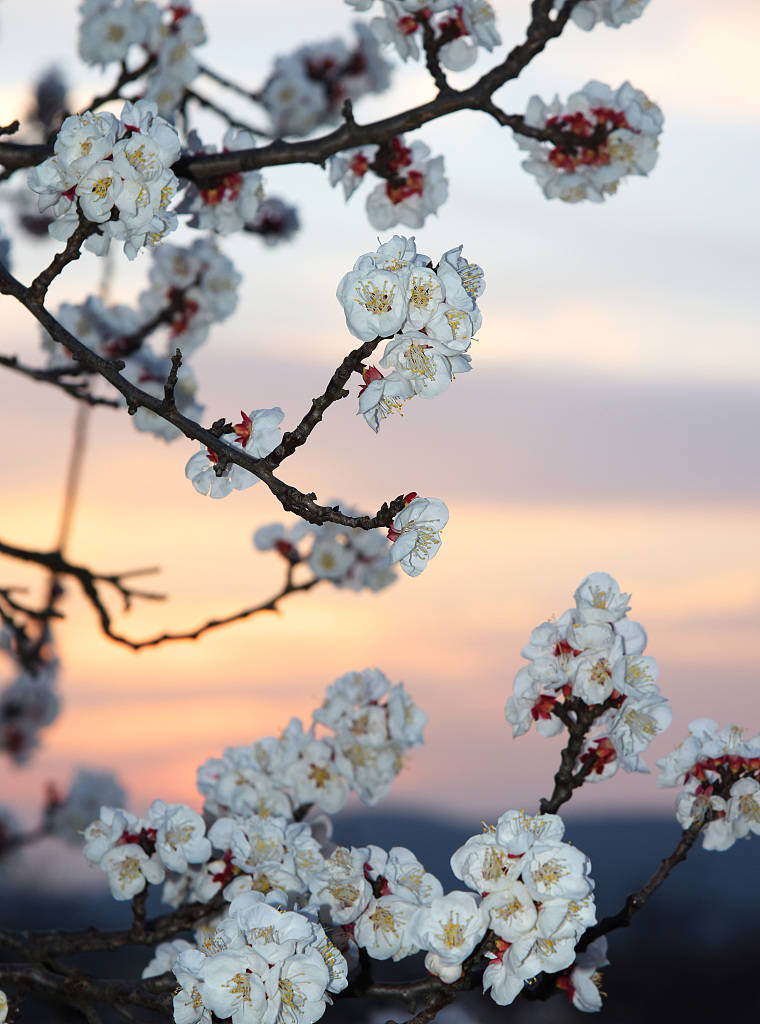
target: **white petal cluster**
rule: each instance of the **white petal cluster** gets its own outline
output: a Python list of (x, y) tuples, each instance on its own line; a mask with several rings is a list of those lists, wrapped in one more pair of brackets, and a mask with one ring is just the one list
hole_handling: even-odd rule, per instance
[(262, 92), (261, 100), (271, 119), (274, 133), (278, 136), (307, 135), (319, 126), (337, 122), (345, 99), (354, 101), (365, 95), (384, 91), (389, 85), (389, 67), (380, 55), (378, 44), (373, 34), (363, 25), (357, 24), (355, 28), (357, 39), (351, 47), (338, 38), (301, 47), (293, 53), (276, 59), (273, 70)]
[(748, 838), (753, 833), (760, 836), (760, 734), (748, 739), (736, 724), (720, 730), (715, 720), (699, 719), (690, 723), (688, 735), (672, 753), (656, 762), (662, 773), (658, 778), (659, 787), (684, 786), (676, 801), (676, 817), (684, 829), (697, 822), (705, 822), (701, 830), (703, 846), (707, 850), (722, 851), (731, 847), (737, 839)]
[(143, 890), (147, 883), (158, 884), (164, 881), (166, 871), (185, 871), (189, 863), (198, 864), (206, 862), (211, 854), (211, 844), (205, 836), (205, 824), (201, 816), (185, 805), (165, 803), (157, 799), (144, 818), (137, 817), (122, 809), (106, 806), (100, 807), (100, 816), (84, 829), (84, 855), (90, 863), (98, 866), (106, 873), (112, 896), (117, 900), (127, 900)]
[[(139, 350), (131, 357), (126, 359), (121, 374), (144, 391), (158, 399), (163, 399), (165, 384), (171, 369), (171, 359), (158, 356), (147, 343), (143, 342)], [(196, 401), (198, 382), (190, 366), (184, 363), (179, 368), (174, 394), (175, 405), (180, 413), (196, 421), (201, 417), (204, 407)], [(131, 419), (136, 430), (151, 433), (168, 441), (173, 441), (184, 435), (178, 428), (148, 408), (140, 407)]]
[(152, 264), (149, 276), (150, 286), (139, 295), (139, 303), (143, 319), (149, 321), (168, 309), (171, 313), (166, 355), (171, 356), (178, 346), (185, 357), (196, 350), (207, 338), (212, 325), (228, 318), (237, 309), (238, 289), (242, 279), (232, 262), (210, 238), (198, 238), (190, 246), (163, 244), (152, 253)]
[(416, 706), (401, 683), (392, 686), (386, 676), (378, 669), (368, 669), (361, 672), (350, 672), (336, 680), (328, 689), (323, 705), (314, 712), (314, 720), (334, 731), (335, 757), (346, 773), (348, 783), (365, 803), (373, 805), (385, 796), (402, 765), (404, 751), (423, 744), (422, 731), (428, 716)]
[(229, 915), (219, 925), (203, 947), (183, 950), (175, 959), (172, 968), (179, 984), (174, 1000), (174, 1020), (179, 1024), (195, 1024), (199, 1021), (210, 1021), (212, 1012), (217, 1019), (229, 1019), (235, 1024), (311, 1024), (322, 1016), (332, 994), (346, 987), (347, 965), (341, 953), (329, 940), (320, 924), (299, 912), (278, 910), (268, 905), (259, 892), (241, 894), (230, 904)]
[[(218, 475), (215, 469), (219, 461), (217, 454), (203, 446), (188, 462), (184, 473), (199, 493), (215, 498), (224, 498), (234, 490), (244, 490), (258, 482), (258, 476), (234, 464), (228, 464)], [(238, 442), (242, 450), (257, 460), (271, 453), (280, 442), (281, 434), (279, 425), (284, 417), (282, 409), (276, 407), (271, 409), (253, 410), (249, 416), (241, 410), (242, 422), (232, 427), (236, 436), (232, 442), (228, 440), (229, 435), (224, 435), (219, 439), (232, 448)]]
[[(454, 71), (460, 71), (471, 67), (477, 59), (479, 46), (490, 52), (502, 42), (496, 26), (495, 12), (488, 0), (460, 0), (456, 3), (446, 0), (382, 0), (383, 15), (372, 19), (371, 28), (380, 44), (393, 45), (402, 60), (417, 59), (422, 49), (422, 25), (426, 23), (431, 27), (436, 40), (445, 37), (447, 41), (440, 46), (439, 57), (444, 67)], [(372, 1), (345, 0), (359, 11), (369, 9)]]
[(146, 46), (154, 34), (161, 17), (159, 9), (155, 4), (148, 2), (139, 3), (134, 0), (121, 0), (120, 4), (112, 0), (85, 0), (80, 6), (82, 18), (79, 28), (79, 55), (85, 63), (103, 67), (112, 62), (125, 61), (132, 46)]
[(4, 991), (0, 990), (0, 1024), (2, 1024), (7, 1020), (8, 1010), (9, 1009), (7, 997)]
[(428, 215), (436, 212), (448, 197), (448, 180), (444, 174), (444, 160), (442, 156), (430, 157), (430, 149), (423, 143), (417, 140), (407, 147), (401, 135), (390, 140), (388, 153), (377, 164), (373, 164), (378, 154), (378, 146), (367, 146), (342, 152), (329, 160), (329, 179), (332, 186), (341, 183), (347, 201), (370, 169), (382, 179), (369, 194), (366, 201), (367, 216), (373, 228), (383, 231), (400, 224), (416, 229), (422, 227)]
[(407, 496), (407, 503), (394, 519), (388, 535), (393, 542), (391, 550), (391, 563), (398, 563), (407, 575), (414, 577), (419, 575), (427, 566), (428, 562), (437, 554), (441, 544), (440, 531), (447, 525), (449, 513), (446, 504), (437, 498), (424, 498), (413, 494)]
[[(253, 534), (254, 545), (260, 550), (274, 550), (292, 565), (307, 563), (315, 578), (328, 580), (338, 587), (358, 591), (366, 589), (376, 592), (392, 584), (397, 578), (391, 564), (391, 547), (387, 538), (378, 531), (367, 531), (329, 524), (310, 526), (299, 520), (290, 528), (278, 523), (262, 526)], [(346, 514), (357, 515), (358, 511), (333, 500), (327, 503), (331, 507), (339, 506)]]
[(312, 804), (331, 814), (343, 808), (352, 789), (367, 803), (374, 804), (383, 797), (400, 769), (404, 751), (421, 744), (426, 715), (412, 701), (402, 684), (392, 685), (379, 669), (369, 669), (345, 674), (328, 687), (324, 704), (314, 712), (311, 727), (305, 731), (300, 719), (294, 718), (280, 737), (261, 740), (253, 745), (227, 749), (222, 758), (208, 760), (198, 771), (198, 786), (205, 799), (205, 811), (212, 815), (273, 815), (291, 819), (299, 805)]
[[(489, 928), (497, 937), (495, 954), (487, 954), (492, 961), (484, 973), (483, 986), (501, 1006), (512, 1002), (527, 980), (542, 971), (554, 973), (569, 967), (575, 959), (575, 947), (582, 932), (596, 921), (590, 862), (583, 852), (563, 841), (564, 825), (559, 815), (528, 816), (524, 811), (507, 811), (494, 826), (471, 838), (451, 856), (451, 871), (482, 898), (469, 918), (463, 908), (449, 919), (448, 933), (445, 927), (439, 932), (439, 943), (425, 964), (445, 981), (455, 981), (461, 971), (461, 962), (473, 948), (457, 958), (456, 940), (465, 934), (465, 921), (471, 929), (473, 947)], [(452, 949), (450, 960), (446, 960), (443, 946), (450, 941)]]
[[(598, 202), (615, 193), (620, 181), (627, 175), (646, 175), (654, 168), (658, 153), (658, 137), (663, 127), (663, 115), (659, 107), (627, 82), (614, 91), (605, 83), (590, 81), (582, 90), (571, 95), (563, 105), (557, 97), (548, 105), (536, 95), (530, 99), (525, 116), (526, 124), (538, 128), (551, 127), (576, 136), (589, 137), (600, 127), (608, 133), (598, 145), (569, 144), (565, 148), (517, 134), (518, 146), (531, 154), (521, 165), (536, 178), (547, 198), (559, 198), (567, 202), (587, 200)], [(581, 3), (576, 10), (587, 5)]]
[(469, 371), (471, 358), (467, 353), (482, 320), (476, 301), (485, 289), (483, 269), (461, 257), (462, 245), (445, 253), (435, 268), (429, 258), (417, 252), (414, 238), (394, 235), (389, 241), (381, 244), (376, 252), (362, 255), (340, 281), (336, 295), (343, 308), (349, 331), (364, 342), (380, 337), (389, 339), (379, 364), (382, 369), (365, 366), (359, 400), (359, 412), (376, 433), (383, 419), (397, 411), (412, 397), (433, 398), (445, 391), (457, 374)]
[[(210, 230), (225, 235), (241, 229), (247, 224), (254, 221), (263, 197), (262, 175), (257, 171), (229, 173), (203, 187), (189, 186), (179, 211), (193, 213), (189, 226)], [(222, 151), (252, 149), (256, 145), (254, 136), (248, 131), (229, 128), (223, 137)], [(213, 153), (217, 150), (213, 146), (193, 147), (194, 153)]]
[[(613, 28), (618, 28), (640, 17), (650, 0), (583, 0), (574, 7), (571, 15), (572, 19), (578, 27), (586, 31), (590, 30), (599, 22)], [(557, 11), (563, 6), (564, 0), (554, 0), (554, 6)]]
[(50, 234), (58, 240), (67, 240), (78, 226), (80, 217), (100, 226), (85, 242), (85, 247), (99, 255), (107, 253), (112, 239), (123, 242), (124, 253), (133, 260), (142, 246), (154, 246), (169, 232), (176, 228), (177, 218), (168, 208), (177, 191), (178, 180), (170, 168), (180, 154), (179, 138), (174, 127), (158, 115), (156, 103), (140, 100), (125, 103), (120, 119), (109, 113), (87, 112), (65, 118), (54, 144), (54, 156), (31, 170), (27, 179), (30, 188), (39, 194), (39, 211), (49, 211), (55, 218), (49, 226)]
[(648, 771), (639, 754), (671, 723), (672, 709), (657, 687), (657, 662), (643, 654), (647, 640), (643, 627), (627, 618), (629, 594), (622, 593), (616, 581), (609, 574), (596, 572), (585, 578), (575, 592), (575, 606), (557, 619), (545, 622), (534, 629), (529, 643), (521, 653), (530, 663), (515, 676), (514, 693), (506, 702), (506, 719), (512, 724), (515, 737), (527, 732), (534, 721), (541, 736), (551, 736), (563, 730), (563, 723), (554, 711), (577, 699), (590, 707), (606, 707), (595, 721), (577, 766), (586, 767), (588, 781), (599, 781), (615, 773), (619, 764), (625, 771)]
[(183, 98), (185, 89), (194, 79), (200, 67), (192, 51), (207, 39), (201, 19), (191, 11), (190, 2), (162, 7), (148, 0), (85, 0), (79, 7), (82, 14), (79, 37), (79, 53), (85, 63), (105, 66), (115, 61), (124, 62), (133, 45), (143, 48), (142, 60), (149, 56), (155, 62), (148, 73), (143, 98), (154, 102), (163, 117), (172, 118)]

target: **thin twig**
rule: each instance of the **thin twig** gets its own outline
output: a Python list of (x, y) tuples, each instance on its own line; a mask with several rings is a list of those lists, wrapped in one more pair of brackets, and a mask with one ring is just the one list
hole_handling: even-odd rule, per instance
[(126, 64), (122, 62), (120, 74), (112, 87), (108, 91), (93, 98), (91, 102), (80, 112), (95, 110), (100, 106), (111, 100), (119, 98), (123, 86), (139, 78), (149, 70), (157, 60), (156, 55), (150, 54), (141, 65), (131, 71), (127, 70)]
[(361, 372), (362, 362), (370, 356), (383, 338), (376, 337), (353, 350), (347, 355), (333, 374), (323, 394), (312, 400), (311, 407), (294, 430), (285, 432), (281, 442), (265, 460), (272, 469), (276, 468), (299, 447), (304, 444), (317, 424), (321, 421), (324, 413), (332, 404), (348, 396), (345, 385), (353, 372)]
[(121, 375), (119, 364), (98, 355), (80, 342), (55, 319), (35, 296), (0, 264), (0, 291), (17, 298), (38, 320), (54, 340), (60, 343), (71, 352), (74, 358), (90, 370), (100, 374), (126, 398), (128, 409), (147, 408), (175, 426), (188, 438), (200, 441), (203, 446), (218, 456), (217, 468), (232, 464), (237, 465), (263, 480), (285, 510), (290, 511), (309, 522), (318, 525), (330, 522), (345, 526), (367, 530), (389, 526), (403, 506), (403, 495), (399, 495), (389, 502), (384, 502), (374, 515), (356, 517), (344, 514), (338, 507), (328, 507), (317, 505), (315, 492), (307, 494), (277, 478), (264, 459), (255, 459), (240, 446), (234, 446), (223, 441), (211, 431), (180, 413), (176, 408), (170, 408), (163, 398), (159, 399), (138, 387)]
[(20, 363), (16, 356), (10, 356), (0, 355), (0, 365), (34, 380), (50, 384), (77, 400), (85, 403), (90, 406), (104, 406), (112, 408), (122, 408), (124, 403), (119, 400), (103, 397), (92, 394), (84, 381), (66, 381), (61, 378), (68, 374), (77, 375), (83, 372), (81, 367), (74, 366), (71, 370), (64, 368), (44, 368), (30, 367)]
[[(377, 121), (362, 125), (346, 120), (333, 131), (319, 138), (285, 142), (278, 139), (267, 146), (214, 154), (185, 155), (172, 167), (176, 174), (199, 183), (235, 173), (275, 166), (303, 163), (324, 165), (328, 158), (343, 150), (386, 142), (399, 135), (418, 129), (427, 123), (463, 110), (485, 111), (494, 117), (493, 94), (502, 86), (517, 77), (551, 40), (560, 36), (579, 0), (568, 0), (555, 17), (551, 17), (552, 0), (538, 0), (532, 4), (532, 19), (523, 42), (513, 48), (502, 62), (483, 75), (471, 86), (465, 90), (442, 89), (433, 100)], [(51, 154), (51, 147), (37, 147), (33, 154), (11, 143), (0, 143), (0, 163), (9, 168), (37, 164)], [(556, 128), (531, 129), (526, 134), (569, 148), (589, 144), (588, 138), (561, 132), (561, 140)], [(517, 132), (524, 123), (515, 116), (506, 124)]]
[(250, 132), (252, 134), (266, 138), (272, 138), (270, 134), (245, 122), (238, 118), (234, 117), (222, 107), (207, 97), (200, 94), (194, 89), (186, 88), (185, 93), (186, 98), (194, 101), (204, 108), (209, 110), (227, 122), (231, 127)]
[(51, 262), (34, 280), (28, 289), (33, 300), (41, 304), (43, 303), (49, 286), (68, 264), (80, 258), (82, 243), (99, 229), (98, 225), (86, 220), (80, 211), (78, 226), (69, 238), (63, 251), (55, 255)]
[(577, 947), (577, 952), (582, 952), (597, 938), (619, 928), (628, 927), (634, 916), (665, 880), (676, 865), (684, 861), (702, 829), (714, 816), (714, 812), (710, 808), (701, 821), (696, 821), (682, 832), (678, 843), (672, 853), (664, 858), (657, 870), (643, 887), (627, 897), (624, 905), (618, 913), (605, 918), (584, 933)]
[(235, 92), (239, 95), (253, 102), (259, 102), (261, 97), (259, 92), (249, 90), (223, 75), (219, 72), (211, 68), (207, 65), (201, 64), (199, 68), (200, 73), (208, 77), (223, 87)]

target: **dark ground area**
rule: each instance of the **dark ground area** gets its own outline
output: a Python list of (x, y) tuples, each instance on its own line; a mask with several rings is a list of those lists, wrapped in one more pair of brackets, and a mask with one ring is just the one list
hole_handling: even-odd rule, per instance
[[(739, 842), (726, 853), (710, 853), (696, 847), (637, 916), (630, 928), (610, 935), (609, 967), (604, 970), (605, 1003), (598, 1019), (609, 1024), (651, 1024), (681, 1022), (760, 1022), (760, 838)], [(680, 832), (674, 819), (632, 819), (571, 821), (565, 838), (591, 856), (599, 918), (619, 911), (628, 893), (641, 887), (676, 844)], [(403, 812), (375, 812), (337, 818), (335, 840), (349, 844), (405, 845), (412, 849), (429, 870), (438, 875), (446, 889), (461, 887), (448, 868), (448, 856), (473, 832), (470, 826)], [(58, 895), (45, 888), (11, 887), (0, 881), (0, 926), (4, 928), (42, 928), (123, 927), (129, 922), (129, 907), (110, 900), (106, 889)], [(442, 1024), (559, 1024), (583, 1019), (562, 995), (542, 1003), (521, 997), (510, 1007), (498, 1007), (478, 992), (466, 994), (436, 1018)], [(400, 1002), (369, 1006), (345, 1000), (326, 1011), (325, 1024), (385, 1024), (389, 1019), (400, 1023), (410, 1016)], [(151, 954), (138, 948), (118, 954), (89, 954), (81, 956), (81, 968), (103, 975), (137, 978)], [(18, 1024), (57, 1024), (84, 1020), (79, 1014), (41, 1003), (29, 1006), (11, 1019)], [(377, 964), (377, 980), (398, 980), (423, 974), (420, 956), (398, 964)], [(104, 1022), (119, 1019), (104, 1015)]]

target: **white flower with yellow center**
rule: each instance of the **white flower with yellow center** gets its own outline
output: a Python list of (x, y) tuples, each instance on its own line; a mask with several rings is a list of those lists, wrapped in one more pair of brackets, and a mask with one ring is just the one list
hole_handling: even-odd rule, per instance
[(440, 531), (446, 526), (449, 516), (448, 510), (444, 502), (436, 498), (415, 497), (394, 519), (388, 535), (393, 542), (391, 549), (391, 562), (400, 564), (402, 569), (410, 576), (417, 576), (426, 568), (428, 561), (436, 555), (441, 545)]
[(574, 1007), (583, 1012), (598, 1012), (602, 1006), (601, 976), (599, 968), (609, 965), (607, 957), (607, 940), (605, 935), (589, 944), (585, 951), (579, 954), (569, 978), (571, 987), (568, 994), (572, 991), (571, 999)]
[(455, 851), (450, 860), (452, 872), (473, 890), (480, 893), (488, 893), (507, 890), (512, 887), (515, 875), (519, 872), (519, 861), (510, 856), (509, 851), (498, 842), (495, 832), (488, 831), (482, 834), (470, 837), (463, 846)]
[(738, 838), (747, 838), (751, 832), (760, 836), (760, 782), (755, 778), (746, 777), (733, 784), (730, 791), (730, 797), (727, 808), (727, 819), (730, 826)]
[(557, 932), (550, 937), (543, 936), (537, 929), (515, 939), (503, 958), (509, 969), (518, 978), (525, 979), (533, 977), (540, 972), (555, 973), (564, 969), (573, 964), (578, 936), (572, 928), (568, 927), (563, 931)]
[(416, 392), (411, 382), (394, 370), (390, 374), (374, 377), (360, 389), (357, 415), (362, 415), (369, 426), (377, 433), (381, 422), (397, 413), (402, 417), (405, 404)]
[(327, 1000), (326, 991), (330, 981), (330, 972), (321, 954), (314, 948), (309, 949), (274, 965), (267, 976), (266, 989), (268, 1000), (266, 1024), (312, 1024), (323, 1015)]
[(283, 776), (283, 782), (293, 789), (296, 803), (315, 803), (329, 814), (335, 813), (343, 807), (349, 798), (350, 790), (343, 768), (343, 759), (330, 740), (313, 740), (304, 746), (296, 759), (286, 770)]
[(378, 960), (392, 959), (397, 961), (418, 951), (418, 947), (408, 938), (408, 925), (413, 915), (417, 913), (420, 906), (396, 895), (389, 894), (371, 900), (354, 925), (354, 935), (357, 945), (366, 949), (371, 957)]
[(115, 170), (112, 161), (102, 161), (91, 166), (80, 179), (76, 187), (76, 193), (82, 213), (89, 220), (95, 223), (102, 223), (110, 219), (113, 207), (122, 187), (122, 178)]
[(363, 273), (354, 270), (344, 275), (335, 294), (343, 307), (349, 332), (363, 341), (369, 341), (377, 337), (390, 337), (400, 330), (406, 315), (406, 292), (400, 275), (392, 271), (376, 269)]
[(443, 285), (445, 300), (452, 307), (469, 311), (475, 309), (477, 299), (485, 291), (485, 280), (482, 268), (466, 260), (461, 254), (463, 246), (461, 245), (448, 251), (442, 256), (436, 272)]
[(544, 903), (554, 900), (580, 900), (593, 891), (594, 883), (590, 876), (591, 864), (589, 858), (578, 849), (566, 843), (540, 841), (528, 850), (521, 863), (521, 878), (534, 901)]
[(325, 862), (322, 870), (308, 881), (314, 904), (327, 907), (330, 920), (335, 924), (345, 924), (355, 921), (363, 911), (372, 897), (372, 889), (364, 874), (364, 867), (368, 854), (367, 848), (353, 848), (337, 847)]
[(573, 596), (582, 622), (589, 623), (612, 623), (622, 618), (629, 609), (630, 594), (622, 592), (616, 580), (607, 573), (596, 572), (589, 575), (580, 583)]
[(66, 167), (75, 175), (77, 180), (93, 165), (104, 160), (111, 154), (119, 128), (119, 121), (114, 115), (106, 112), (98, 113), (87, 111), (81, 114), (71, 115), (64, 120), (55, 141), (54, 150), (59, 167)]
[(261, 1020), (267, 1005), (264, 982), (269, 972), (268, 964), (251, 949), (243, 949), (232, 952), (215, 953), (207, 957), (198, 972), (198, 988), (204, 1005), (220, 1018), (231, 1018), (234, 1024), (252, 1024)]
[(461, 309), (456, 308), (447, 303), (441, 303), (427, 324), (425, 329), (427, 334), (443, 341), (454, 350), (463, 352), (469, 349), (475, 333), (479, 328), (482, 322), (482, 317), (477, 307), (469, 312)]
[(483, 936), (487, 928), (488, 916), (471, 892), (454, 891), (433, 900), (430, 905), (420, 908), (409, 924), (409, 936), (417, 946), (428, 951), (425, 961), (426, 970), (439, 976), (444, 982), (449, 983), (461, 976), (462, 970), (461, 964), (472, 951)]
[(524, 885), (518, 881), (514, 881), (500, 891), (490, 892), (483, 900), (482, 906), (489, 916), (489, 928), (502, 939), (511, 942), (532, 930), (536, 925), (538, 917), (536, 905)]
[(397, 335), (388, 342), (379, 366), (390, 369), (410, 383), (415, 394), (427, 399), (436, 397), (449, 387), (457, 372), (466, 372), (470, 370), (470, 358), (445, 342), (417, 330)]
[(167, 869), (178, 872), (185, 872), (189, 863), (203, 863), (209, 859), (211, 852), (211, 843), (205, 836), (205, 824), (202, 817), (184, 804), (166, 804), (161, 800), (155, 800), (147, 812), (147, 819), (151, 827), (156, 828), (156, 852)]
[(100, 866), (106, 873), (113, 898), (120, 901), (130, 899), (145, 888), (146, 883), (157, 884), (164, 880), (165, 874), (163, 866), (158, 862), (151, 859), (140, 846), (134, 843), (127, 843), (110, 849), (101, 859)]
[(615, 712), (608, 729), (608, 735), (614, 746), (619, 762), (625, 771), (649, 771), (639, 756), (640, 752), (646, 749), (655, 737), (668, 728), (672, 720), (672, 709), (666, 698), (654, 695), (638, 699), (627, 697), (619, 711)]
[(436, 273), (430, 268), (422, 266), (412, 266), (409, 271), (407, 286), (407, 312), (406, 329), (419, 330), (429, 322), (438, 309), (443, 299), (443, 289)]

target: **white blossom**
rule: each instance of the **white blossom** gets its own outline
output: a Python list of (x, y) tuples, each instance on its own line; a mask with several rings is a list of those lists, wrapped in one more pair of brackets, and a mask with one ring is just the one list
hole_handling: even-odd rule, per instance
[[(203, 447), (200, 452), (191, 457), (186, 466), (185, 474), (199, 493), (215, 498), (225, 497), (234, 490), (244, 490), (259, 481), (255, 474), (234, 464), (226, 466), (219, 476), (214, 469), (219, 460), (217, 454)], [(241, 449), (254, 458), (264, 458), (281, 442), (279, 426), (285, 414), (278, 406), (271, 409), (253, 410), (249, 416), (241, 410), (242, 422), (234, 427), (235, 441), (241, 445)], [(232, 447), (231, 443), (223, 436), (220, 440)]]
[(589, 944), (586, 950), (579, 954), (569, 976), (568, 994), (574, 1007), (583, 1012), (598, 1012), (602, 1006), (602, 993), (600, 987), (601, 976), (599, 968), (609, 965), (607, 957), (607, 936), (602, 936)]
[(446, 505), (437, 498), (423, 498), (415, 496), (395, 517), (389, 532), (393, 545), (391, 549), (391, 563), (399, 562), (403, 570), (410, 576), (417, 576), (426, 568), (428, 561), (436, 555), (441, 545), (440, 532), (447, 524), (449, 514)]
[(164, 880), (165, 873), (161, 864), (151, 859), (140, 846), (134, 843), (127, 843), (110, 849), (100, 860), (100, 866), (107, 874), (112, 897), (117, 900), (125, 900), (130, 899), (145, 888), (146, 882), (157, 884)]
[(166, 804), (160, 800), (155, 800), (147, 812), (147, 821), (156, 831), (155, 843), (158, 856), (167, 869), (178, 872), (186, 871), (188, 863), (199, 864), (208, 860), (211, 853), (211, 844), (205, 836), (205, 824), (201, 816), (183, 804)]

